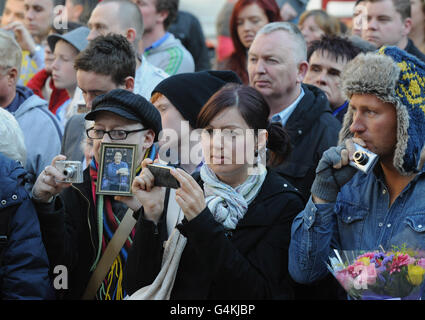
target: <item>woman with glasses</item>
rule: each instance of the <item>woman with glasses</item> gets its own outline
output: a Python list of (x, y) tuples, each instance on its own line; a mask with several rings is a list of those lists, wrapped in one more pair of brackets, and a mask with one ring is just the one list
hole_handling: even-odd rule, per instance
[[(56, 161), (67, 159), (61, 155), (54, 158), (51, 165), (46, 167), (37, 180), (32, 191), (39, 217), (42, 232), (52, 271), (59, 265), (67, 267), (67, 288), (55, 287), (59, 296), (66, 299), (80, 299), (85, 292), (89, 279), (99, 262), (128, 209), (138, 210), (141, 205), (134, 197), (126, 197), (120, 201), (113, 196), (96, 194), (96, 184), (98, 180), (98, 170), (102, 143), (122, 145), (136, 144), (138, 152), (136, 157), (137, 167), (147, 157), (154, 159), (156, 155), (154, 144), (161, 129), (161, 121), (159, 113), (152, 104), (142, 97), (122, 89), (116, 89), (93, 100), (92, 111), (84, 118), (95, 122), (86, 132), (88, 138), (92, 140), (94, 157), (83, 173), (84, 179), (83, 183), (77, 184), (63, 183), (64, 175), (55, 168)], [(89, 298), (119, 300), (125, 296), (122, 286), (122, 279), (127, 257), (127, 252), (135, 234), (131, 233), (100, 285)], [(117, 163), (120, 155), (116, 154)]]
[[(201, 143), (205, 161), (198, 176), (194, 177), (180, 169), (174, 169), (171, 174), (181, 183), (173, 200), (181, 210), (176, 227), (169, 237), (167, 232), (168, 210), (166, 216), (162, 202), (154, 203), (153, 199), (160, 193), (160, 187), (154, 186), (155, 179), (147, 166), (150, 160), (144, 160), (142, 174), (133, 181), (133, 192), (144, 206), (138, 226), (140, 233), (131, 249), (133, 259), (129, 259), (126, 272), (128, 289), (131, 299), (286, 299), (292, 298), (288, 269), (288, 252), (292, 219), (303, 208), (303, 201), (299, 192), (270, 168), (286, 160), (290, 150), (289, 136), (279, 122), (269, 123), (270, 108), (262, 96), (255, 88), (230, 83), (213, 95), (203, 107), (197, 119), (197, 127), (202, 129)], [(132, 253), (136, 247), (140, 249), (136, 254)]]

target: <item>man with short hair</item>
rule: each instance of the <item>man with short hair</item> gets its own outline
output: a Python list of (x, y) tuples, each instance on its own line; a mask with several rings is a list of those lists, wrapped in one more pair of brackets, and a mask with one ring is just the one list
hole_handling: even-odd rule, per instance
[(154, 65), (162, 69), (168, 74), (172, 75), (178, 73), (191, 72), (195, 71), (194, 59), (190, 53), (173, 34), (167, 32), (168, 27), (176, 18), (178, 10), (178, 0), (131, 0), (137, 4), (143, 17), (145, 28), (143, 35), (143, 46), (144, 56)]
[[(425, 73), (425, 65), (413, 56), (394, 46), (382, 48), (378, 52), (361, 54), (348, 63), (342, 77), (342, 87), (350, 103), (340, 134), (338, 147), (333, 147), (326, 151), (319, 163), (315, 180), (311, 190), (312, 195), (305, 208), (295, 219), (292, 226), (289, 254), (289, 270), (292, 277), (300, 283), (309, 283), (329, 274), (326, 264), (333, 249), (344, 250), (375, 250), (381, 247), (385, 250), (391, 250), (393, 245), (402, 248), (404, 244), (409, 249), (423, 249), (425, 241), (423, 231), (425, 201), (423, 195), (425, 191), (425, 112), (422, 102), (425, 98), (425, 88), (423, 80)], [(358, 144), (379, 156), (378, 162), (366, 173), (356, 169), (349, 164), (355, 150), (354, 143)], [(422, 285), (422, 300), (425, 295)]]
[(105, 35), (109, 33), (114, 33), (123, 35), (132, 45), (136, 54), (136, 72), (134, 88), (134, 92), (141, 95), (147, 99), (150, 99), (151, 92), (157, 84), (168, 76), (162, 69), (156, 67), (141, 55), (137, 54), (139, 48), (142, 44), (142, 37), (144, 33), (144, 19), (140, 12), (135, 4), (128, 0), (102, 0), (93, 11), (88, 23), (88, 25), (91, 30), (87, 40), (91, 41), (100, 35)]
[[(308, 69), (306, 42), (297, 26), (287, 22), (275, 22), (266, 25), (258, 31), (254, 40), (248, 52), (248, 72), (250, 85), (260, 91), (271, 108), (271, 121), (281, 122), (290, 136), (292, 151), (288, 159), (281, 165), (274, 169), (284, 177), (302, 193), (305, 199), (309, 198), (311, 185), (314, 179), (317, 164), (325, 150), (332, 146), (336, 145), (341, 124), (333, 115), (325, 94), (321, 90), (314, 86), (302, 83)], [(330, 276), (324, 282), (315, 284), (306, 288), (295, 285), (295, 298), (300, 299), (320, 299), (326, 297), (330, 299), (335, 299), (337, 294), (337, 283)]]
[(280, 121), (291, 136), (293, 150), (290, 157), (285, 164), (276, 169), (295, 186), (308, 198), (310, 191), (310, 187), (315, 177), (315, 169), (323, 151), (336, 144), (339, 130), (341, 126), (338, 120), (333, 117), (325, 94), (316, 87), (302, 83), (307, 72), (308, 68), (306, 43), (299, 29), (293, 24), (286, 22), (274, 22), (263, 27), (257, 34), (248, 52), (248, 70), (250, 85), (260, 91), (268, 103), (271, 110), (271, 121)]
[(321, 89), (326, 95), (329, 101), (334, 116), (341, 122), (347, 110), (348, 104), (340, 86), (340, 79), (344, 66), (358, 54), (361, 50), (357, 47), (348, 39), (337, 36), (325, 36), (320, 40), (314, 41), (309, 47), (307, 56), (309, 64), (309, 67), (305, 77), (303, 83), (313, 85)]
[[(81, 52), (76, 58), (74, 66), (76, 71), (77, 83), (82, 93), (86, 107), (90, 111), (93, 99), (114, 89), (120, 88), (133, 91), (134, 83), (136, 61), (134, 51), (131, 45), (124, 36), (116, 34), (111, 34), (104, 36), (100, 36), (90, 42), (87, 48)], [(73, 160), (84, 161), (84, 154), (81, 145), (85, 138), (85, 125), (84, 114), (77, 114), (70, 118), (65, 128), (64, 137), (62, 141), (62, 145), (61, 154), (65, 155), (69, 160)]]
[(21, 78), (19, 84), (25, 85), (35, 74), (44, 67), (44, 48), (48, 34), (52, 27), (55, 15), (55, 6), (64, 4), (64, 0), (7, 0), (14, 11), (23, 6), (23, 10), (24, 19), (21, 20), (22, 12), (15, 14), (13, 21), (9, 19), (7, 25), (2, 22), (2, 27), (8, 30), (13, 31), (17, 40), (23, 51), (23, 60), (21, 74)]
[(55, 117), (48, 109), (47, 102), (36, 95), (29, 89), (23, 86), (17, 85), (22, 58), (21, 50), (17, 42), (5, 31), (0, 31), (0, 46), (2, 49), (0, 55), (0, 107), (4, 108), (15, 116), (24, 134), (26, 149), (27, 147), (27, 161), (25, 167), (29, 174), (27, 187), (31, 188), (36, 178), (47, 164), (49, 164), (55, 155), (59, 152), (60, 148), (63, 128)]
[(132, 213), (124, 203), (116, 200), (113, 195), (96, 195), (96, 184), (101, 181), (98, 177), (101, 160), (101, 143), (115, 143), (119, 146), (133, 144), (137, 145), (137, 151), (133, 165), (137, 169), (148, 155), (152, 160), (155, 156), (153, 144), (161, 130), (160, 114), (151, 103), (144, 98), (125, 89), (116, 89), (97, 97), (93, 100), (92, 109), (84, 118), (95, 122), (87, 131), (87, 136), (93, 140), (94, 159), (83, 173), (83, 182), (73, 184), (61, 182), (66, 177), (55, 167), (56, 161), (66, 159), (62, 154), (54, 158), (51, 165), (47, 166), (39, 177), (33, 189), (33, 195), (47, 252), (51, 266), (62, 265), (68, 269), (68, 288), (57, 290), (66, 299), (81, 299), (84, 295), (85, 299), (112, 300), (122, 300), (127, 293), (123, 290), (122, 280), (128, 252), (133, 236), (132, 232), (127, 236), (131, 239), (125, 243), (113, 260), (112, 265), (107, 267), (106, 275), (99, 287), (94, 287), (91, 295), (85, 293), (92, 275), (118, 227), (126, 216), (133, 221)]
[(414, 44), (412, 40), (407, 37), (412, 27), (411, 10), (411, 5), (409, 0), (365, 0), (362, 4), (365, 18), (367, 19), (367, 23), (363, 22), (362, 38), (374, 44), (379, 48), (384, 45), (389, 46), (395, 46), (415, 56), (425, 63), (425, 56)]
[[(141, 43), (144, 27), (142, 15), (135, 4), (127, 0), (104, 0), (95, 7), (90, 17), (88, 25), (90, 29), (90, 33), (87, 38), (92, 43), (97, 37), (109, 34), (119, 34), (127, 40), (123, 44), (123, 40), (109, 37), (106, 41), (107, 51), (116, 54), (116, 59), (112, 61), (110, 55), (105, 53), (101, 46), (92, 49), (92, 56), (83, 55), (85, 60), (92, 61), (84, 64), (84, 71), (93, 71), (104, 76), (113, 75), (112, 82), (107, 81), (108, 86), (113, 83), (115, 87), (124, 86), (150, 100), (151, 93), (155, 86), (169, 76), (163, 70), (154, 66), (145, 58), (137, 54), (137, 50)], [(81, 149), (81, 141), (85, 139), (85, 130), (84, 119), (82, 115), (76, 115), (69, 119), (65, 131), (61, 152), (74, 160), (83, 160), (84, 156)], [(79, 83), (82, 77), (78, 77), (78, 63), (77, 68), (77, 78), (78, 86), (75, 97), (71, 103), (75, 106), (86, 104), (90, 109), (90, 100), (82, 95), (80, 88), (84, 90)], [(97, 82), (91, 80), (90, 87), (91, 93), (98, 93)], [(129, 54), (134, 58), (133, 71), (128, 69), (129, 63), (128, 58)], [(122, 83), (123, 79), (131, 76), (131, 80)], [(127, 66), (121, 71), (115, 67)], [(112, 48), (111, 45), (123, 46), (120, 48)], [(124, 75), (117, 80), (117, 75)]]
[(15, 21), (17, 21), (24, 22), (25, 16), (24, 1), (22, 0), (6, 0), (5, 2), (5, 6), (3, 14), (1, 18), (1, 22), (0, 24), (3, 28)]

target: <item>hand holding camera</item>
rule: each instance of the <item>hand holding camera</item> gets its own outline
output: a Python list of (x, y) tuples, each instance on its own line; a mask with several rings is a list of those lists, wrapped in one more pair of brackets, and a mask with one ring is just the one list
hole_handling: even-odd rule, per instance
[(148, 158), (142, 161), (142, 171), (138, 177), (137, 175), (133, 181), (132, 188), (132, 192), (139, 202), (143, 205), (144, 209), (145, 217), (150, 220), (156, 223), (158, 222), (164, 209), (165, 189), (164, 187), (154, 186), (154, 177), (150, 170), (149, 170), (148, 166), (154, 162)]
[(361, 139), (353, 138), (345, 141), (343, 145), (331, 148), (324, 152), (316, 170), (316, 177), (311, 188), (311, 192), (315, 200), (322, 200), (325, 202), (335, 202), (340, 188), (350, 180), (358, 170), (368, 173), (373, 167), (377, 160), (377, 156), (368, 150), (363, 148), (365, 144)]
[(58, 155), (53, 159), (51, 164), (45, 168), (37, 178), (32, 190), (33, 198), (37, 201), (47, 203), (51, 202), (54, 196), (60, 193), (64, 189), (70, 186), (72, 182), (82, 181), (82, 166), (80, 162), (78, 167), (67, 165), (66, 157), (62, 155)]

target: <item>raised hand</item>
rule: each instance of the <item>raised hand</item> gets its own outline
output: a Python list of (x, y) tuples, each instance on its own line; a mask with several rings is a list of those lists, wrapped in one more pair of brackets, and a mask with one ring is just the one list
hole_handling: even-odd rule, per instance
[(355, 138), (351, 139), (347, 139), (341, 146), (332, 147), (323, 153), (321, 160), (320, 160), (316, 169), (316, 176), (311, 189), (313, 200), (318, 203), (334, 202), (341, 187), (351, 179), (357, 171), (356, 169), (349, 165), (349, 161), (352, 160), (353, 154), (355, 151), (354, 142), (365, 147), (365, 143), (360, 139)]
[(40, 174), (37, 178), (32, 190), (33, 198), (37, 201), (47, 203), (56, 195), (60, 193), (62, 190), (71, 186), (71, 183), (61, 182), (66, 178), (55, 166), (56, 161), (62, 160), (66, 160), (66, 156), (62, 155), (57, 155), (52, 161), (51, 165), (47, 166)]
[(185, 215), (186, 219), (189, 221), (194, 218), (204, 210), (206, 206), (204, 195), (204, 193), (202, 189), (190, 174), (181, 169), (172, 169), (171, 174), (180, 182), (180, 187), (176, 191), (176, 200)]
[(132, 187), (132, 191), (136, 199), (143, 205), (144, 209), (145, 217), (150, 220), (156, 223), (158, 222), (160, 218), (164, 208), (164, 204), (165, 194), (166, 188), (162, 187), (154, 186), (154, 177), (146, 165), (153, 163), (151, 159), (148, 158), (142, 161), (142, 171), (138, 177), (137, 175), (133, 181)]

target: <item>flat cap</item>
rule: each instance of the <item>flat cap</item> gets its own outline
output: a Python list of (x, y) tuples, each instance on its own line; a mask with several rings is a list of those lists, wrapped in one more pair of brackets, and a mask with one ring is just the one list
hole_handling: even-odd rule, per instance
[(155, 133), (155, 141), (157, 141), (159, 133), (162, 129), (160, 113), (157, 110), (150, 102), (143, 97), (139, 95), (123, 89), (115, 89), (105, 94), (97, 97), (92, 101), (92, 110), (85, 117), (86, 120), (95, 120), (97, 114), (102, 111), (108, 111), (124, 118), (142, 123), (147, 128), (152, 129)]

